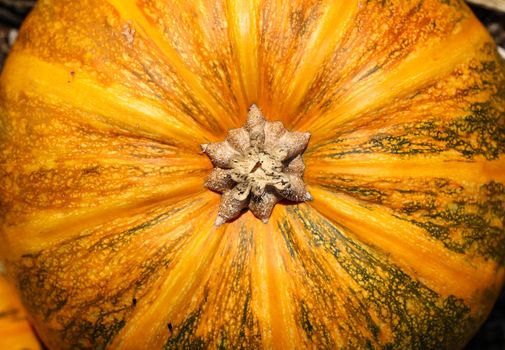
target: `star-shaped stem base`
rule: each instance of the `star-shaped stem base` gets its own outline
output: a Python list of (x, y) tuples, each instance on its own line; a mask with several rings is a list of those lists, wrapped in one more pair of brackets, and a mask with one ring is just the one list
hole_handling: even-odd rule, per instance
[(312, 200), (312, 196), (308, 192), (302, 179), (305, 167), (301, 155), (306, 148), (311, 135), (307, 132), (290, 132), (286, 130), (281, 122), (267, 122), (256, 105), (251, 105), (246, 122), (242, 128), (230, 130), (225, 140), (221, 142), (200, 145), (203, 151), (212, 161), (215, 167), (206, 180), (205, 186), (211, 190), (222, 193), (219, 213), (214, 225), (218, 226), (239, 216), (242, 210), (249, 208), (255, 216), (266, 223), (270, 216), (275, 205), (282, 199), (298, 202)]

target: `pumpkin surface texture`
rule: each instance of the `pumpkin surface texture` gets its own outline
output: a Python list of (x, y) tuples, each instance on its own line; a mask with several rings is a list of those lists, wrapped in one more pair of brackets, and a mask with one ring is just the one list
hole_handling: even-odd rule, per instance
[(18, 297), (11, 285), (8, 282), (5, 275), (0, 270), (0, 349), (17, 350), (40, 350), (41, 348), (31, 329), (30, 325), (27, 320), (25, 314)]
[[(36, 330), (49, 349), (261, 349), (335, 349), (339, 348), (460, 349), (485, 319), (503, 283), (505, 256), (505, 67), (487, 33), (463, 2), (455, 0), (345, 0), (135, 0), (40, 0), (24, 24), (0, 79), (0, 249), (10, 278), (14, 282)], [(274, 146), (255, 149), (255, 157), (265, 157), (275, 169), (303, 175), (303, 183), (295, 182), (303, 195), (278, 197), (273, 208), (258, 207), (252, 196), (273, 189), (265, 184), (260, 161), (234, 175), (255, 178), (250, 194), (231, 214), (219, 210), (228, 190), (211, 192), (222, 184), (211, 175), (228, 170), (208, 146), (227, 140), (228, 131), (244, 127), (252, 143), (275, 141), (246, 120), (256, 107), (267, 120), (309, 141), (299, 160), (264, 156), (265, 151), (276, 153)]]

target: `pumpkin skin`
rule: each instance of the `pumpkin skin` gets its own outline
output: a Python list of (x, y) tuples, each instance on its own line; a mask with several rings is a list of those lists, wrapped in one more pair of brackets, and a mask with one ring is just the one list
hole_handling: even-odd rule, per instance
[(14, 349), (37, 350), (41, 349), (40, 345), (33, 333), (18, 296), (13, 288), (8, 282), (5, 275), (1, 271), (1, 263), (0, 266), (0, 349)]
[[(10, 274), (42, 340), (51, 349), (294, 348), (372, 348), (453, 349), (462, 347), (485, 319), (504, 281), (505, 235), (505, 69), (489, 36), (461, 0), (397, 1), (237, 1), (85, 0), (79, 1), (41, 0), (25, 23), (0, 79), (0, 248)], [(256, 103), (269, 120), (281, 120), (289, 130), (308, 131), (313, 135), (304, 156), (306, 167), (304, 179), (315, 201), (308, 203), (277, 205), (267, 225), (248, 213), (218, 228), (213, 226), (221, 196), (202, 187), (213, 166), (198, 145), (223, 140), (228, 130), (243, 125), (249, 105)]]

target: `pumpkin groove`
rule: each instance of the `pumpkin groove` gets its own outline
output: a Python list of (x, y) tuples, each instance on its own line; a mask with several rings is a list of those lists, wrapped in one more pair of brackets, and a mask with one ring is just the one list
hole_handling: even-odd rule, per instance
[[(476, 263), (481, 263), (481, 256), (476, 256), (473, 261), (466, 256), (457, 255), (448, 257), (446, 249), (434, 240), (425, 240), (426, 233), (421, 227), (403, 226), (402, 220), (389, 212), (371, 205), (364, 206), (357, 200), (318, 189), (314, 189), (322, 200), (314, 205), (319, 212), (340, 222), (359, 240), (381, 251), (386, 251), (405, 270), (409, 270), (420, 277), (426, 285), (440, 292), (458, 287), (458, 295), (467, 298), (471, 297), (484, 299), (488, 297), (484, 290), (479, 290), (479, 286), (496, 274), (495, 267), (491, 265), (487, 268), (482, 265), (479, 276), (474, 276), (473, 272)], [(366, 215), (371, 221), (366, 223), (359, 222), (355, 219), (357, 214)], [(384, 232), (378, 237), (369, 233), (371, 232)]]
[(387, 207), (394, 217), (411, 222), (416, 226), (423, 228), (432, 238), (442, 241), (445, 247), (456, 252), (477, 255), (496, 260), (503, 265), (503, 258), (501, 253), (505, 248), (503, 238), (499, 227), (503, 213), (499, 206), (504, 199), (505, 191), (503, 185), (492, 181), (475, 190), (480, 196), (465, 196), (465, 190), (456, 183), (440, 178), (435, 178), (430, 181), (417, 181), (408, 178), (409, 186), (404, 186), (398, 178), (380, 178), (380, 180), (361, 183), (360, 177), (354, 176), (347, 176), (342, 178), (332, 178), (330, 183), (325, 183), (325, 178), (317, 178), (322, 187), (330, 191), (345, 193), (373, 205), (378, 204), (383, 207)]
[[(391, 1), (247, 0), (241, 1), (83, 0), (70, 4), (63, 0), (41, 0), (26, 21), (0, 79), (0, 254), (38, 333), (49, 349), (310, 348), (458, 349), (463, 346), (488, 313), (505, 279), (505, 66), (488, 35), (461, 0)], [(308, 131), (312, 136), (303, 158), (306, 165), (304, 180), (315, 201), (308, 203), (278, 203), (266, 225), (247, 212), (221, 227), (214, 227), (221, 196), (202, 187), (214, 164), (201, 151), (199, 145), (222, 141), (229, 130), (244, 125), (248, 108), (256, 102), (269, 121), (279, 120), (291, 131)]]

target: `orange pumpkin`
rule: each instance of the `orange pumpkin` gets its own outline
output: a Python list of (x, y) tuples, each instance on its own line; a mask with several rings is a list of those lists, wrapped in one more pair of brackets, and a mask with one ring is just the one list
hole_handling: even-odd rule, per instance
[[(388, 1), (274, 0), (193, 1), (131, 0), (41, 0), (25, 23), (0, 79), (0, 250), (38, 333), (50, 349), (295, 348), (350, 348), (449, 349), (461, 348), (486, 317), (504, 281), (505, 243), (505, 69), (489, 36), (461, 0)], [(242, 127), (252, 104), (257, 104), (267, 121), (281, 121), (289, 131), (312, 134), (303, 156), (305, 167), (301, 189), (311, 192), (297, 202), (280, 201), (271, 213), (254, 211), (266, 224), (247, 211), (245, 201), (215, 227), (222, 195), (204, 187), (204, 182), (222, 170), (214, 170), (207, 146), (225, 140), (228, 130)], [(276, 190), (269, 181), (246, 187), (251, 196)], [(243, 159), (245, 172), (233, 176), (249, 176), (264, 165)], [(269, 158), (273, 169), (289, 170), (284, 160)]]
[(14, 349), (37, 350), (41, 348), (26, 318), (25, 313), (17, 296), (12, 288), (7, 281), (6, 277), (0, 270), (0, 349)]

